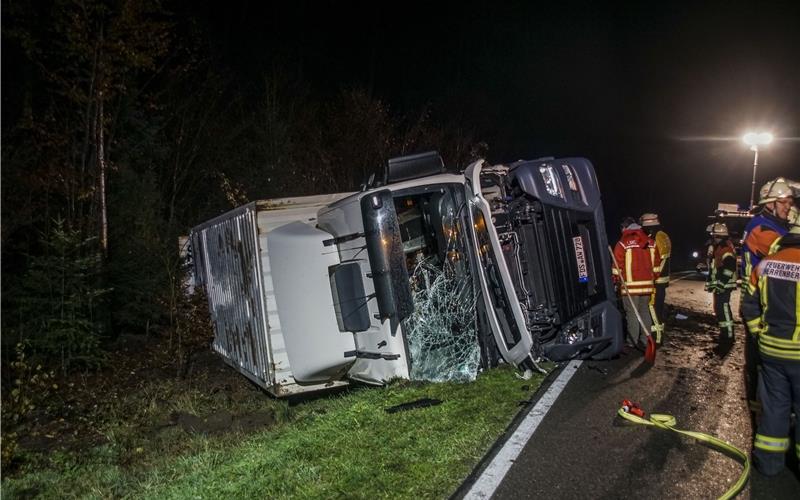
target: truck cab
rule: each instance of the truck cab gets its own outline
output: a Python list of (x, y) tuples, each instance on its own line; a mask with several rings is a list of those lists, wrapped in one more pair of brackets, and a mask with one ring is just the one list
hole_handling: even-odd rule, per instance
[[(622, 346), (621, 319), (614, 307), (600, 192), (590, 161), (580, 158), (522, 160), (508, 165), (491, 165), (480, 159), (461, 172), (449, 172), (436, 152), (390, 159), (381, 179), (365, 184), (360, 192), (256, 202), (194, 228), (191, 234), (197, 281), (206, 285), (215, 333), (214, 348), (226, 361), (276, 396), (318, 390), (354, 380), (377, 385), (397, 377), (421, 380), (472, 380), (482, 368), (502, 362), (533, 370), (542, 359), (558, 361), (577, 358), (607, 359), (618, 354)], [(251, 222), (227, 228), (237, 216)]]

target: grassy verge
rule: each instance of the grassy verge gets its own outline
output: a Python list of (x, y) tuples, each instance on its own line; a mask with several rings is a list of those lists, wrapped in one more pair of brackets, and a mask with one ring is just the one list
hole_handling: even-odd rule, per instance
[[(522, 400), (527, 400), (540, 384), (542, 378), (520, 381), (508, 367), (486, 371), (472, 384), (423, 384), (400, 381), (383, 388), (364, 388), (290, 407), (262, 396), (263, 405), (281, 409), (272, 426), (265, 430), (208, 435), (192, 433), (175, 426), (164, 426), (157, 432), (141, 432), (145, 427), (126, 423), (122, 414), (105, 431), (107, 443), (82, 453), (54, 452), (45, 459), (29, 459), (15, 475), (3, 479), (3, 499), (28, 496), (67, 497), (229, 498), (234, 497), (277, 498), (300, 497), (307, 498), (446, 497), (453, 492), (515, 416)], [(385, 408), (423, 398), (441, 399), (442, 404), (388, 414)], [(202, 404), (191, 402), (192, 394), (184, 394), (183, 405), (203, 414)], [(141, 412), (159, 413), (150, 408), (143, 408), (133, 422), (142, 420)]]

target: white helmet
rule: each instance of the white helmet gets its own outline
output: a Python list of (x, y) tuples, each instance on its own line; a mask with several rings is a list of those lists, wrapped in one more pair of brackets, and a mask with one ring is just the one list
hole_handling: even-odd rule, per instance
[(795, 206), (791, 206), (787, 219), (789, 223), (790, 227), (790, 233), (796, 234), (800, 234), (800, 210)]
[(706, 230), (710, 235), (714, 236), (725, 237), (729, 236), (728, 228), (725, 223), (714, 223), (707, 226)]
[(642, 227), (659, 226), (660, 222), (657, 214), (653, 213), (644, 213), (640, 218), (640, 223)]
[(786, 180), (793, 191), (793, 196), (796, 198), (800, 197), (800, 182), (791, 180)]
[(772, 202), (785, 198), (793, 197), (794, 193), (793, 187), (791, 182), (782, 177), (779, 177), (771, 181), (770, 181), (763, 185), (759, 192), (759, 205), (761, 205)]

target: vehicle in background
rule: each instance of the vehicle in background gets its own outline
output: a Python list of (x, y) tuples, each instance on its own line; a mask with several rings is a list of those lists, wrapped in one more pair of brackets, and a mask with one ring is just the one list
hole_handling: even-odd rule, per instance
[[(712, 215), (708, 216), (709, 224), (720, 223), (724, 223), (728, 229), (730, 239), (736, 249), (737, 259), (737, 269), (740, 269), (741, 249), (745, 236), (745, 228), (753, 215), (750, 211), (741, 209), (737, 204), (727, 203), (718, 203), (717, 208)], [(695, 268), (697, 272), (704, 274), (708, 274), (708, 257), (711, 245), (711, 240), (707, 239), (703, 246), (703, 250), (693, 252), (693, 259), (697, 260)]]
[(581, 158), (532, 160), (496, 166), (479, 159), (460, 173), (447, 172), (437, 152), (391, 159), (379, 181), (372, 178), (359, 192), (257, 201), (233, 210), (192, 229), (190, 236), (196, 284), (205, 286), (215, 333), (213, 348), (232, 366), (273, 395), (283, 396), (348, 384), (348, 379), (380, 385), (394, 378), (437, 380), (471, 380), (480, 369), (502, 362), (533, 370), (541, 359), (609, 358), (619, 353), (623, 341), (620, 316), (616, 310), (599, 188), (591, 162)]

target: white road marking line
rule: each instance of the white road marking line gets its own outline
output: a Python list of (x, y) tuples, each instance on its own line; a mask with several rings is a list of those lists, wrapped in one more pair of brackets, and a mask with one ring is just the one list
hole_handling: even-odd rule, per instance
[(526, 416), (473, 485), (464, 498), (469, 499), (486, 499), (492, 496), (514, 462), (569, 381), (583, 362), (580, 360), (573, 360), (564, 368), (556, 379)]

